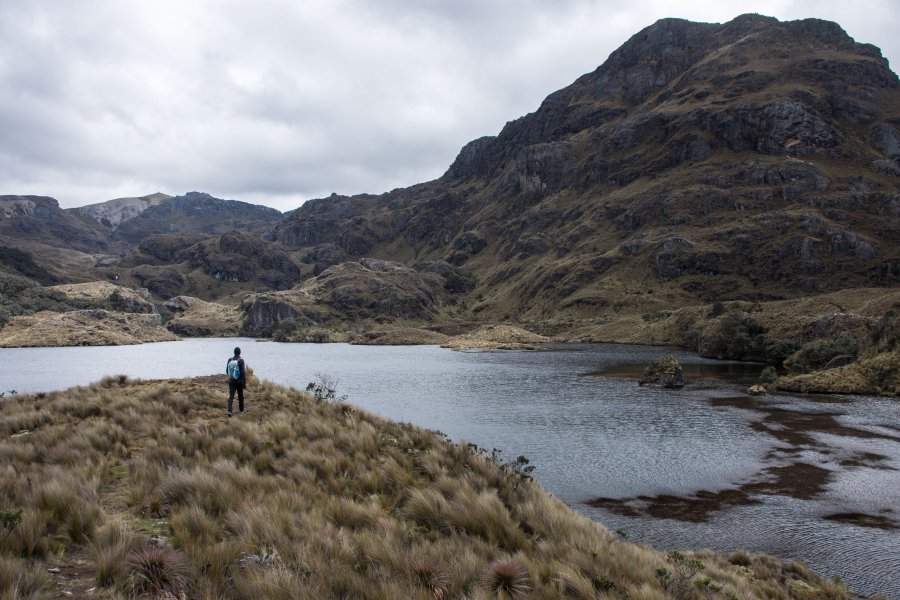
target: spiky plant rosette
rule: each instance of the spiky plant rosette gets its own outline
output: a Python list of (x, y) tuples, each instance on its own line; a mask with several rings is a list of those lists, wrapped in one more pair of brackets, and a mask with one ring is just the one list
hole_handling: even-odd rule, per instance
[(483, 576), (483, 583), (493, 596), (500, 599), (518, 600), (525, 597), (531, 589), (531, 581), (527, 570), (519, 563), (509, 560), (495, 560), (488, 567)]
[(435, 600), (443, 600), (448, 593), (449, 579), (437, 563), (427, 562), (417, 562), (412, 567), (413, 574), (417, 583), (427, 590), (431, 597)]
[(187, 577), (189, 572), (187, 561), (182, 554), (170, 547), (160, 546), (144, 546), (130, 553), (126, 559), (127, 585), (130, 592), (135, 596), (148, 595), (152, 597), (167, 595), (178, 597), (186, 590)]

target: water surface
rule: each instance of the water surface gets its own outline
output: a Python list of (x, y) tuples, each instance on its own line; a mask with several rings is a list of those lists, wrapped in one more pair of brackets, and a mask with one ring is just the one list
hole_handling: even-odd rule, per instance
[[(339, 391), (356, 404), (385, 417), (443, 431), (453, 439), (502, 450), (507, 459), (524, 453), (532, 462), (542, 485), (574, 508), (635, 540), (666, 549), (709, 547), (723, 552), (742, 548), (803, 560), (828, 577), (838, 575), (860, 592), (900, 598), (900, 532), (884, 525), (900, 521), (900, 440), (897, 401), (883, 398), (772, 396), (752, 400), (743, 394), (762, 366), (708, 360), (683, 352), (674, 352), (685, 367), (689, 385), (678, 391), (636, 386), (634, 378), (645, 363), (672, 350), (630, 345), (567, 345), (540, 352), (456, 352), (432, 346), (375, 347), (340, 344), (284, 344), (243, 339), (198, 339), (123, 347), (0, 349), (4, 371), (0, 391), (37, 392), (85, 384), (120, 372), (137, 378), (165, 378), (221, 373), (234, 345), (240, 345), (248, 365), (262, 378), (303, 389), (321, 371), (339, 379)], [(253, 388), (247, 398), (252, 412)]]

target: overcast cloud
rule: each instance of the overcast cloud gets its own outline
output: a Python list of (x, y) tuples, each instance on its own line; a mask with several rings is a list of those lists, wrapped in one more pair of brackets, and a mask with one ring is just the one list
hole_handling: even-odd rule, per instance
[(380, 0), (187, 0), (3, 0), (0, 4), (0, 193), (53, 195), (66, 207), (161, 191), (175, 195), (195, 190), (289, 210), (306, 199), (330, 194), (379, 193), (441, 176), (466, 141), (498, 132), (506, 122), (536, 109), (544, 97), (598, 66), (631, 35), (660, 18), (671, 16), (718, 23), (750, 11), (788, 19), (815, 17), (838, 21), (856, 40), (880, 46), (896, 72), (900, 56), (900, 0), (763, 0), (759, 1), (571, 0)]

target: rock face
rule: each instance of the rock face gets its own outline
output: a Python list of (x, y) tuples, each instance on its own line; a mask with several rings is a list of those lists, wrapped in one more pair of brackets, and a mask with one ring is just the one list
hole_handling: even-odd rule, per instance
[(70, 211), (93, 219), (109, 228), (115, 228), (123, 222), (140, 215), (143, 211), (152, 206), (156, 206), (172, 198), (169, 194), (155, 193), (148, 196), (120, 198), (72, 209)]
[(677, 359), (674, 355), (667, 355), (656, 360), (646, 367), (639, 380), (639, 385), (655, 385), (669, 389), (680, 389), (685, 385), (683, 370)]

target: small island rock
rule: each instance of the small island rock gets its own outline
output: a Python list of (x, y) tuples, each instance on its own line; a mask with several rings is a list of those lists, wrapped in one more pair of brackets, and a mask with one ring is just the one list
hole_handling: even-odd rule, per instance
[(639, 385), (658, 385), (664, 388), (671, 389), (681, 389), (684, 385), (684, 379), (683, 370), (677, 359), (674, 355), (666, 355), (654, 361), (645, 368), (639, 380)]

